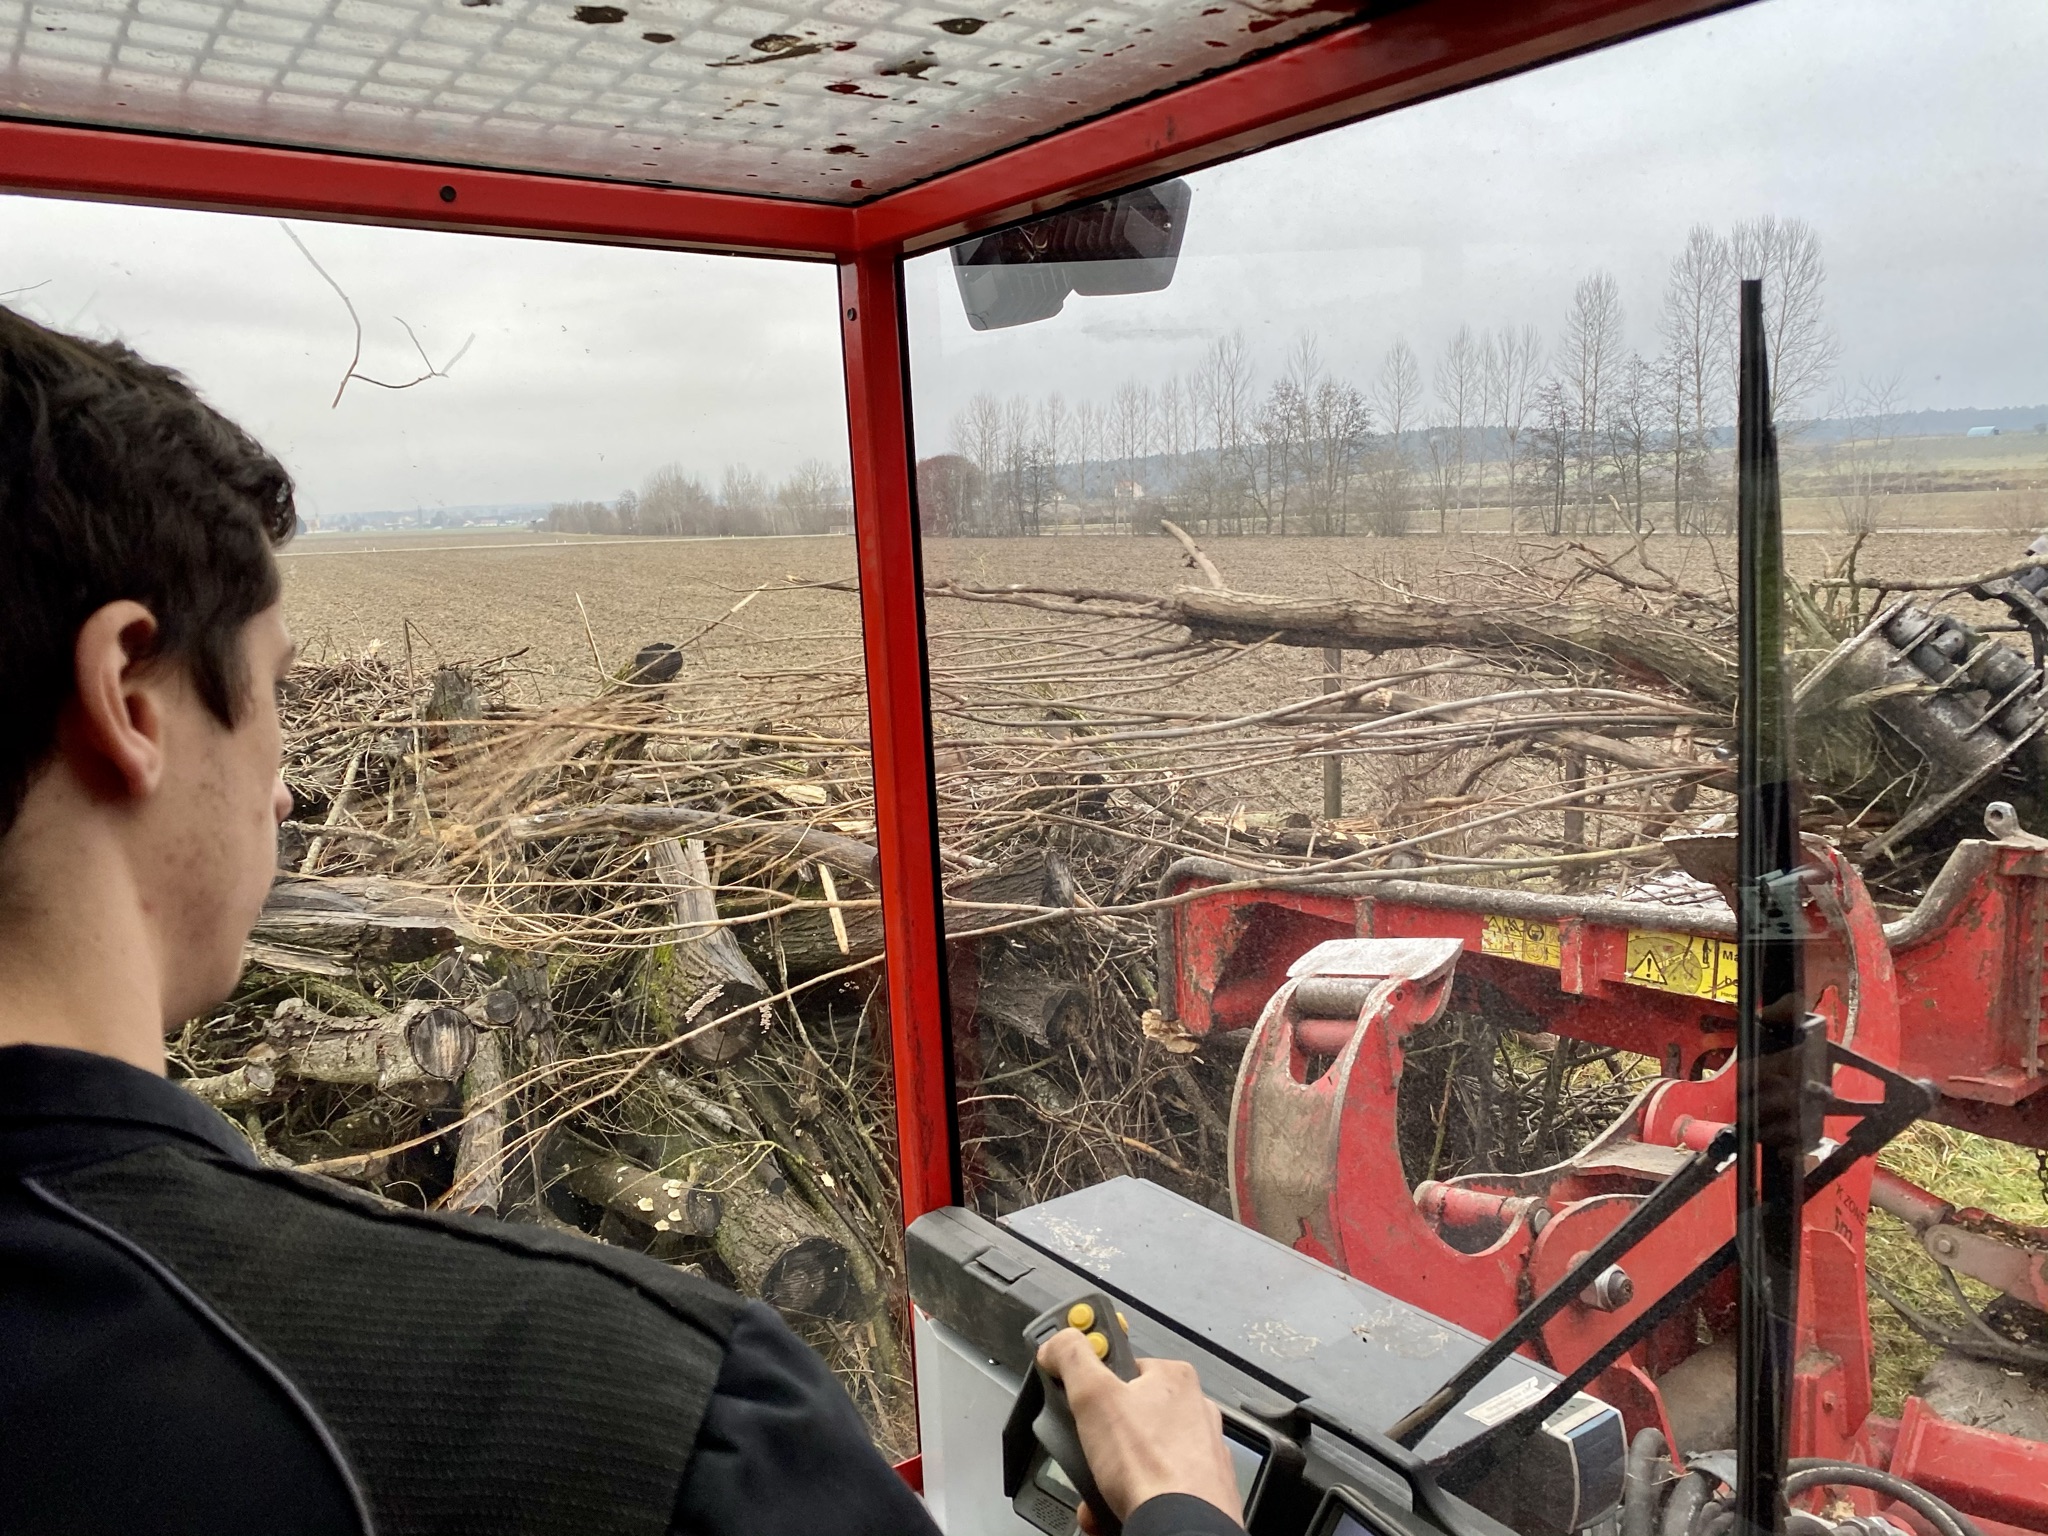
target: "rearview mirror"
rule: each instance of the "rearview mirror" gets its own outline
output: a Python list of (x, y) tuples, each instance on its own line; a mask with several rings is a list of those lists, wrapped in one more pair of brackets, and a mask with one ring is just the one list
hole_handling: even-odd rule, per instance
[(1174, 179), (963, 242), (953, 248), (954, 269), (968, 321), (977, 332), (1040, 321), (1061, 312), (1067, 294), (1100, 295), (1157, 291), (1170, 286), (1181, 245), (1192, 190), (1184, 180)]

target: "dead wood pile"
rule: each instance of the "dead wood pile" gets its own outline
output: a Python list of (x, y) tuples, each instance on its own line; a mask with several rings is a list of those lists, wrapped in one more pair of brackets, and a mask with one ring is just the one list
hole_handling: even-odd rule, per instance
[[(423, 667), (375, 655), (308, 659), (289, 682), (287, 776), (297, 805), (239, 994), (173, 1043), (174, 1069), (245, 1130), (267, 1160), (350, 1181), (402, 1202), (568, 1227), (704, 1271), (780, 1307), (834, 1361), (888, 1448), (908, 1447), (908, 1384), (874, 827), (858, 645), (849, 633), (836, 661), (782, 664), (766, 643), (738, 670), (692, 645), (651, 644), (586, 698), (550, 706), (518, 701), (518, 658)], [(971, 1197), (999, 1210), (1107, 1176), (1136, 1172), (1226, 1209), (1225, 1136), (1238, 1041), (1192, 1042), (1161, 1016), (1153, 964), (1160, 875), (1190, 853), (1235, 865), (1248, 885), (1399, 876), (1677, 894), (1659, 838), (1727, 814), (1731, 592), (1574, 545), (1445, 583), (1457, 598), (1380, 587), (1313, 601), (1234, 593), (1215, 580), (1166, 595), (933, 584), (932, 686), (960, 1111)], [(1417, 1177), (1547, 1160), (1610, 1116), (1631, 1092), (1629, 1064), (1457, 1019), (1415, 1050)], [(1872, 832), (1905, 814), (1915, 788), (1840, 751), (1808, 814), (1823, 830)], [(1816, 655), (1860, 632), (1868, 616), (1837, 586), (1810, 604)]]

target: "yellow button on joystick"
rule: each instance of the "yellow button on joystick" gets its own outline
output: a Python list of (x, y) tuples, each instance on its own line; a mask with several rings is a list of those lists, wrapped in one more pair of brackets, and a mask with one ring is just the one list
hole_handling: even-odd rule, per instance
[(1127, 1334), (1129, 1330), (1128, 1319), (1120, 1310), (1116, 1314), (1117, 1320), (1121, 1329)]
[(1066, 1318), (1068, 1326), (1084, 1331), (1092, 1328), (1095, 1322), (1095, 1312), (1092, 1306), (1085, 1302), (1078, 1302), (1070, 1308)]
[(1086, 1334), (1087, 1341), (1095, 1354), (1099, 1359), (1106, 1358), (1110, 1350), (1110, 1342), (1105, 1334), (1099, 1331), (1091, 1331)]

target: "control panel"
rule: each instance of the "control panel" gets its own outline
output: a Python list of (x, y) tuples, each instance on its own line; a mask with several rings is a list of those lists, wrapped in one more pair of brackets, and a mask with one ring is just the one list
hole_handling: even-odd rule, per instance
[(926, 1214), (908, 1232), (926, 1496), (947, 1536), (1070, 1536), (1088, 1477), (1048, 1401), (1034, 1358), (1038, 1343), (1086, 1309), (1089, 1341), (1114, 1368), (1148, 1355), (1189, 1360), (1223, 1416), (1251, 1536), (1508, 1536), (1566, 1536), (1610, 1516), (1621, 1491), (1626, 1450), (1619, 1414), (1586, 1394), (1573, 1397), (1534, 1433), (1494, 1447), (1450, 1490), (1438, 1472), (1467, 1444), (1538, 1399), (1560, 1379), (1535, 1361), (1510, 1356), (1412, 1449), (1393, 1443), (1384, 1432), (1477, 1354), (1486, 1341), (1147, 1181), (1123, 1177), (992, 1221), (958, 1207)]

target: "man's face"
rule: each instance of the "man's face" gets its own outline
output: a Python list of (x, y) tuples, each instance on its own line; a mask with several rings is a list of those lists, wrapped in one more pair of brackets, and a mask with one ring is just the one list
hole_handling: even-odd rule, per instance
[(165, 720), (165, 776), (150, 813), (154, 862), (148, 895), (165, 940), (166, 1028), (174, 1027), (229, 995), (239, 976), (244, 943), (261, 909), (275, 872), (277, 825), (290, 814), (291, 798), (279, 775), (283, 748), (277, 697), (294, 652), (278, 604), (248, 620), (240, 636), (246, 688), (233, 729), (224, 728), (191, 687), (177, 689)]

